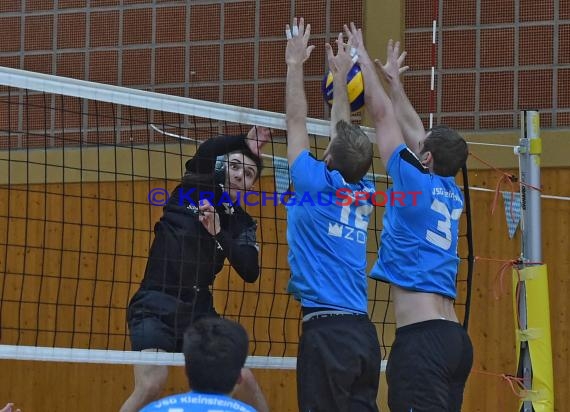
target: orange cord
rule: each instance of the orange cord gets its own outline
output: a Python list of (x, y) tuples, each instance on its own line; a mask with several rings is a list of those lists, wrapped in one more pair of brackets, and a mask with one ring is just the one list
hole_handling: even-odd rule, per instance
[(504, 374), (500, 374), (489, 372), (484, 371), (476, 369), (472, 369), (472, 372), (481, 374), (488, 375), (500, 378), (508, 383), (514, 395), (522, 399), (526, 396), (527, 389), (524, 386), (523, 379), (512, 375)]
[[(504, 287), (503, 287), (506, 270), (510, 267), (516, 271), (518, 279), (518, 283), (515, 290), (516, 306), (516, 317), (519, 330), (522, 330), (522, 327), (520, 317), (518, 310), (520, 302), (520, 290), (519, 286), (521, 279), (521, 275), (518, 266), (524, 263), (519, 258), (509, 260), (501, 259), (487, 258), (475, 256), (474, 261), (482, 260), (494, 262), (501, 262), (502, 264), (497, 272), (495, 279), (495, 286), (493, 289), (495, 299), (498, 300), (504, 293)], [(525, 265), (541, 265), (543, 262), (524, 262)]]
[(494, 215), (494, 214), (498, 201), (501, 185), (504, 181), (510, 183), (510, 189), (511, 194), (510, 203), (510, 210), (511, 218), (513, 218), (513, 206), (514, 196), (515, 190), (514, 183), (542, 192), (542, 188), (536, 187), (525, 182), (518, 182), (517, 178), (514, 174), (510, 174), (503, 171), (492, 165), (484, 160), (473, 153), (469, 151), (469, 154), (480, 162), (484, 164), (502, 176), (497, 182), (495, 190), (495, 195), (493, 201), (491, 210), (491, 214)]

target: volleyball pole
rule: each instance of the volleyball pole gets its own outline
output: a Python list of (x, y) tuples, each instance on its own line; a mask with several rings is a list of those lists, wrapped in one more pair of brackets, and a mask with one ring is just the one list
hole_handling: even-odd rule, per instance
[(522, 111), (521, 116), (521, 135), (518, 146), (514, 152), (519, 155), (520, 171), (522, 254), (519, 267), (513, 271), (513, 293), (517, 346), (517, 377), (522, 379), (524, 390), (518, 412), (553, 412), (554, 408), (552, 358), (549, 304), (548, 281), (546, 265), (542, 264), (541, 231), (541, 199), (540, 164), (541, 146), (539, 112), (535, 111)]

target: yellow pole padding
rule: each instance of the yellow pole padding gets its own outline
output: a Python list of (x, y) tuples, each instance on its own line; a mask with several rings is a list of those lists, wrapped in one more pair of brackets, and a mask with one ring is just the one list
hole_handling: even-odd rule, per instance
[[(547, 269), (547, 265), (539, 265), (513, 271), (513, 294), (514, 300), (517, 349), (517, 366), (519, 361), (521, 342), (525, 340), (528, 344), (532, 369), (532, 383), (531, 388), (521, 400), (519, 411), (524, 401), (531, 401), (535, 412), (554, 412), (554, 395), (552, 355), (550, 325), (549, 296)], [(525, 281), (527, 329), (520, 331), (518, 317), (519, 307), (516, 290), (519, 281)]]

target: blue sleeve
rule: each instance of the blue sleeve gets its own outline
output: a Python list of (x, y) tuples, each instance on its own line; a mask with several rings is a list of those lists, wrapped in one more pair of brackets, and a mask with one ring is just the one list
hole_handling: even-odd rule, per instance
[(431, 176), (428, 169), (424, 167), (414, 153), (403, 143), (395, 149), (389, 160), (386, 168), (388, 175), (392, 178), (393, 184), (393, 191), (406, 193), (413, 192), (423, 192), (430, 189)]
[(325, 163), (314, 158), (308, 150), (303, 150), (297, 157), (291, 166), (291, 177), (296, 192), (311, 192), (323, 190), (325, 188), (329, 185), (327, 177), (327, 173), (328, 171)]

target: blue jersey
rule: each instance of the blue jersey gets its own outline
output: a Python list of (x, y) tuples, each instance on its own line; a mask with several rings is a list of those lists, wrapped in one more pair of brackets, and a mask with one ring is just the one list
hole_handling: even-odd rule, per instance
[[(414, 291), (440, 294), (452, 298), (456, 297), (456, 278), (459, 260), (457, 253), (459, 220), (463, 209), (463, 196), (453, 177), (443, 177), (429, 173), (410, 150), (404, 145), (400, 145), (393, 153), (388, 162), (387, 171), (394, 181), (390, 191), (390, 201), (386, 203), (380, 247), (377, 261), (372, 270), (371, 277)], [(404, 197), (406, 201), (402, 202), (394, 200), (399, 197)]]
[(156, 411), (167, 412), (256, 412), (256, 409), (244, 403), (225, 395), (211, 394), (189, 392), (187, 393), (174, 395), (161, 399), (150, 404), (143, 408), (140, 412), (152, 412)]
[(364, 180), (356, 184), (347, 184), (341, 174), (335, 170), (329, 170), (324, 162), (314, 159), (309, 151), (303, 151), (297, 158), (291, 167), (291, 175), (296, 194), (287, 202), (287, 237), (289, 248), (289, 264), (292, 272), (288, 290), (299, 300), (304, 307), (326, 307), (358, 313), (367, 313), (366, 246), (369, 216), (373, 209), (371, 198), (375, 190), (374, 185)]

